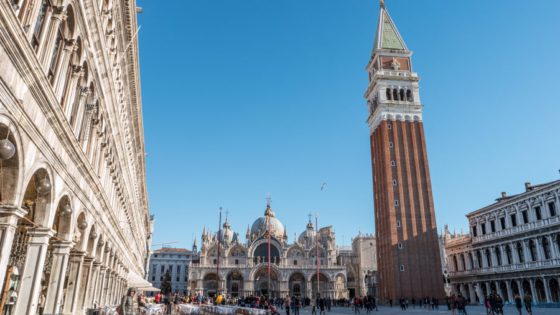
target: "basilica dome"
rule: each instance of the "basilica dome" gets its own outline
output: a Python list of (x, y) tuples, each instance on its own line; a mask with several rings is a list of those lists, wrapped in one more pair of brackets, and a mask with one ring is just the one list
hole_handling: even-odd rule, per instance
[(255, 220), (251, 228), (251, 233), (252, 237), (256, 238), (261, 236), (267, 232), (268, 228), (267, 220), (269, 220), (269, 224), (272, 238), (274, 237), (281, 240), (284, 235), (285, 230), (283, 224), (276, 218), (274, 213), (269, 204), (265, 211), (265, 215)]

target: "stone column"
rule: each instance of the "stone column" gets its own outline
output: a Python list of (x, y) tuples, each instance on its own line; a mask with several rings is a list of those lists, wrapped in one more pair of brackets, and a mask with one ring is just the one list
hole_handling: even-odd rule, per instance
[(533, 299), (533, 304), (538, 304), (538, 301), (535, 286), (535, 279), (531, 278), (532, 279), (529, 279), (530, 286), (532, 299)]
[(41, 276), (46, 257), (49, 240), (53, 236), (53, 231), (48, 228), (36, 228), (28, 232), (29, 240), (25, 263), (19, 287), (17, 302), (13, 314), (18, 315), (24, 315), (35, 314), (37, 310), (41, 288)]
[(529, 240), (523, 240), (522, 242), (524, 255), (525, 257), (525, 261), (526, 263), (530, 261), (531, 259), (531, 254), (529, 248), (529, 243), (528, 245)]
[(97, 262), (93, 262), (93, 272), (91, 280), (91, 286), (88, 290), (88, 294), (87, 294), (84, 306), (87, 308), (88, 307), (96, 307), (98, 303), (94, 301), (94, 297), (99, 289), (99, 278), (101, 263)]
[(112, 276), (112, 272), (111, 270), (107, 270), (106, 273), (106, 281), (105, 279), (106, 284), (104, 289), (103, 304), (106, 305), (111, 305), (110, 294), (111, 294)]
[(547, 279), (543, 277), (541, 279), (543, 282), (546, 299), (547, 303), (552, 303), (552, 297), (550, 288), (548, 279)]
[(93, 302), (99, 306), (103, 306), (103, 293), (105, 285), (106, 273), (107, 267), (101, 265), (98, 278), (98, 282), (97, 289), (95, 293), (94, 300)]
[(81, 278), (85, 254), (85, 253), (80, 251), (76, 251), (71, 253), (70, 258), (70, 266), (68, 282), (63, 311), (64, 314), (76, 314), (77, 310), (79, 295)]
[(496, 249), (497, 248), (493, 247), (491, 248), (490, 249), (490, 254), (493, 268), (499, 266), (497, 260), (497, 254)]
[[(59, 28), (61, 23), (66, 20), (67, 17), (64, 11), (64, 7), (53, 7), (51, 10), (52, 14), (45, 16), (45, 28), (44, 32), (39, 49), (38, 55), (41, 63), (46, 74), (48, 73), (51, 61), (53, 57), (54, 50), (54, 46), (58, 33)], [(59, 44), (63, 45), (63, 41)]]
[[(60, 44), (64, 46), (62, 50), (59, 62), (56, 69), (57, 69), (56, 77), (53, 82), (54, 89), (56, 97), (61, 103), (61, 106), (63, 106), (62, 102), (64, 90), (64, 88), (67, 84), (71, 88), (71, 83), (74, 77), (73, 68), (70, 61), (74, 52), (77, 50), (77, 45), (75, 40), (71, 39), (69, 40), (65, 40)], [(70, 77), (68, 75), (68, 71), (72, 71)], [(67, 77), (70, 82), (65, 81)]]
[(510, 243), (510, 247), (512, 251), (512, 259), (513, 264), (519, 264), (520, 262), (520, 261), (517, 249), (517, 243)]
[(559, 251), (560, 249), (557, 248), (557, 245), (552, 236), (553, 235), (548, 235), (546, 236), (550, 247), (550, 251), (551, 259), (555, 259), (560, 257)]
[(94, 258), (92, 257), (85, 257), (84, 260), (80, 285), (79, 295), (78, 302), (78, 311), (84, 310), (83, 309), (88, 306), (85, 303), (87, 294), (89, 294), (89, 291), (93, 289), (93, 286), (91, 281), (92, 277)]
[(0, 277), (3, 277), (0, 280), (3, 285), (6, 273), (14, 237), (17, 226), (18, 220), (26, 215), (27, 211), (19, 207), (13, 206), (2, 206), (0, 209)]
[(536, 251), (537, 257), (536, 261), (543, 261), (545, 260), (543, 248), (542, 243), (542, 239), (540, 238), (536, 238), (533, 240), (536, 248)]
[(66, 271), (68, 267), (68, 264), (72, 242), (68, 241), (59, 241), (53, 245), (53, 259), (45, 304), (44, 314), (60, 314), (64, 293), (64, 286)]
[(506, 281), (506, 287), (508, 299), (509, 303), (513, 303), (514, 302), (514, 298), (511, 285), (511, 281), (507, 280)]
[(523, 299), (523, 298), (525, 294), (523, 284), (524, 283), (520, 280), (516, 280), (519, 291), (519, 294), (522, 299)]
[[(476, 286), (475, 291), (477, 296), (479, 300), (479, 304), (483, 304), (485, 299), (484, 298), (482, 290), (482, 283), (477, 283)], [(474, 301), (476, 304), (476, 297)]]

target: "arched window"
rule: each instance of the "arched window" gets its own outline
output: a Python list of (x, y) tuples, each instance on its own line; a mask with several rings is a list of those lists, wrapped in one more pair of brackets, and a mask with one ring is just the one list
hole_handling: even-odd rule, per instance
[(487, 265), (488, 267), (492, 267), (492, 263), (491, 254), (489, 249), (486, 249), (485, 252), (486, 259)]
[(537, 256), (535, 242), (532, 240), (530, 240), (529, 243), (529, 247), (531, 258), (530, 256), (532, 262), (537, 260)]
[(472, 253), (469, 253), (468, 256), (469, 261), (471, 270), (476, 268), (474, 264), (474, 261)]
[(543, 237), (542, 240), (542, 244), (543, 248), (544, 258), (547, 260), (551, 258), (550, 245), (548, 241), (547, 237)]
[(501, 252), (499, 247), (496, 247), (495, 249), (497, 261), (498, 266), (501, 266), (502, 264), (502, 257)]
[(405, 93), (404, 89), (400, 89), (400, 94), (399, 92), (400, 96), (400, 100), (403, 101), (405, 100)]
[(47, 12), (50, 6), (50, 2), (47, 0), (42, 0), (41, 4), (40, 5), (39, 13), (35, 22), (35, 25), (33, 30), (32, 39), (31, 44), (32, 42), (32, 47), (37, 51), (39, 47), (42, 33), (45, 25)]
[(455, 254), (453, 257), (454, 271), (459, 271), (457, 258)]
[(412, 92), (411, 90), (407, 90), (406, 93), (407, 101), (411, 102), (413, 101), (413, 97)]
[(523, 249), (523, 244), (522, 246), (521, 242), (518, 242), (516, 246), (517, 253), (519, 258), (519, 262), (524, 264), (525, 260)]
[(55, 76), (58, 61), (62, 53), (64, 36), (63, 34), (64, 30), (64, 24), (61, 23), (59, 26), (53, 48), (53, 53), (51, 57), (51, 60), (49, 64), (48, 73), (48, 78), (51, 84), (54, 84), (56, 78), (56, 74)]
[(386, 94), (387, 100), (391, 100), (392, 96), (391, 93), (391, 89), (389, 88), (386, 89)]
[(506, 250), (507, 264), (510, 265), (511, 265), (513, 261), (512, 256), (512, 251), (510, 246), (508, 245), (506, 246)]
[(399, 100), (398, 91), (397, 89), (393, 89), (393, 100), (399, 101), (397, 100)]
[(462, 254), (460, 255), (462, 266), (462, 270), (465, 271), (466, 269), (466, 265), (465, 258), (464, 254)]
[(483, 264), (482, 263), (482, 256), (480, 251), (477, 251), (476, 255), (477, 257), (477, 265), (478, 263), (477, 267), (479, 268), (482, 268)]

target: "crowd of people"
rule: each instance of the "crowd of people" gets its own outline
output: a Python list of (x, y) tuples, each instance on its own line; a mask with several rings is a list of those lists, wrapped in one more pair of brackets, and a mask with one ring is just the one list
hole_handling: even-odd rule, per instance
[[(245, 297), (231, 297), (219, 293), (214, 297), (198, 294), (190, 296), (177, 293), (163, 294), (159, 292), (154, 297), (149, 298), (142, 294), (135, 294), (134, 290), (130, 290), (122, 300), (121, 309), (124, 315), (133, 314), (134, 304), (139, 309), (146, 307), (150, 304), (163, 304), (164, 314), (172, 314), (175, 305), (183, 304), (216, 305), (228, 305), (269, 310), (272, 315), (300, 315), (300, 310), (311, 306), (311, 315), (325, 315), (335, 306), (352, 308), (355, 314), (364, 313), (369, 314), (374, 310), (378, 311), (378, 304), (375, 298), (371, 296), (357, 297), (350, 299), (344, 299), (318, 298), (313, 300), (295, 295), (269, 299), (266, 295), (253, 295)], [(410, 306), (414, 308), (418, 307), (433, 310), (439, 310), (439, 302), (438, 298), (409, 299), (402, 297), (397, 301), (387, 300), (388, 307), (398, 306), (405, 312)], [(494, 291), (485, 297), (484, 304), (488, 315), (504, 315), (503, 307), (504, 301), (500, 295)], [(453, 315), (467, 315), (467, 307), (469, 300), (460, 294), (446, 298), (446, 305)], [(516, 293), (513, 303), (519, 315), (523, 315), (523, 307), (528, 315), (532, 315), (532, 295), (526, 294), (522, 297)]]

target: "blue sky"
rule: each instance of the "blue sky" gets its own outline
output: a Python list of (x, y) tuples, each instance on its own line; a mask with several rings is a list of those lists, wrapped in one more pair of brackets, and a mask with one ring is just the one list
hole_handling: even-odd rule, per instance
[[(154, 243), (178, 241), (173, 246), (189, 247), (205, 225), (217, 230), (218, 208), (228, 209), (231, 225), (243, 236), (248, 225), (264, 213), (266, 193), (270, 192), (277, 217), (286, 225), (290, 239), (304, 230), (308, 213), (318, 211), (320, 225), (334, 225), (339, 244), (348, 244), (358, 231), (374, 232), (369, 136), (363, 94), (368, 82), (364, 68), (370, 56), (379, 9), (376, 0), (169, 0), (136, 0), (144, 10), (139, 16), (141, 73), (150, 211), (156, 215)], [(525, 181), (539, 183), (559, 178), (560, 98), (559, 94), (560, 0), (516, 1), (387, 0), (387, 7), (409, 48), (414, 51), (413, 66), (422, 78), (420, 92), (425, 107), (424, 120), (438, 225), (467, 230), (465, 214), (491, 203), (503, 190), (511, 194), (521, 192)]]

